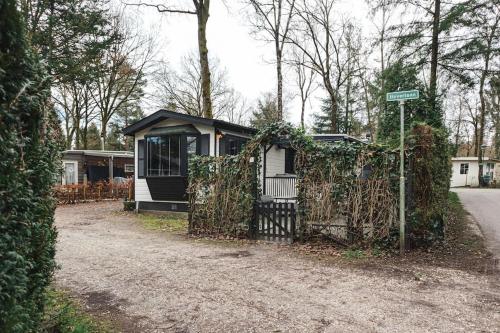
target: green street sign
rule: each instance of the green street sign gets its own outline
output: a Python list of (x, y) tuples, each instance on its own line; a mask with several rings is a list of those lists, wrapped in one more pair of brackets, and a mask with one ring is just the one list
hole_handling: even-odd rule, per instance
[(419, 91), (417, 90), (411, 90), (409, 91), (399, 91), (387, 93), (386, 97), (386, 101), (401, 101), (414, 99), (418, 99), (419, 97)]

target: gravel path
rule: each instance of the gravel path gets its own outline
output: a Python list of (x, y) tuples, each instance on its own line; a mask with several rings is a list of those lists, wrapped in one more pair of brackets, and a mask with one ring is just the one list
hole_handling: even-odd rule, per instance
[(392, 274), (381, 270), (355, 269), (298, 257), (273, 245), (251, 244), (230, 247), (187, 239), (162, 233), (147, 232), (138, 226), (133, 216), (119, 213), (120, 204), (115, 202), (68, 206), (57, 208), (56, 221), (59, 233), (57, 260), (61, 267), (56, 276), (56, 283), (84, 298), (92, 311), (108, 315), (120, 321), (124, 332), (500, 332), (500, 291), (498, 276), (471, 274), (462, 271), (438, 268), (414, 267), (414, 274)]

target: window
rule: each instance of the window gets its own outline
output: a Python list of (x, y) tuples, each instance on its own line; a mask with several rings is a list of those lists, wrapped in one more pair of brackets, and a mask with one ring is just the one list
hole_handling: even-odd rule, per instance
[(64, 165), (64, 172), (62, 181), (63, 185), (69, 185), (76, 184), (77, 182), (77, 162), (65, 162)]
[(226, 135), (221, 138), (219, 143), (220, 151), (219, 155), (221, 156), (226, 155), (235, 155), (239, 154), (242, 150), (248, 139), (234, 136), (230, 135)]
[(134, 165), (132, 164), (124, 164), (124, 172), (127, 173), (133, 173), (134, 171)]
[(188, 157), (192, 156), (197, 154), (198, 148), (197, 150), (198, 142), (197, 137), (195, 136), (187, 136), (187, 151)]
[(295, 174), (295, 150), (294, 150), (290, 148), (286, 148), (285, 151), (285, 173), (291, 174)]
[(145, 175), (145, 140), (138, 140), (138, 178), (143, 178)]
[(494, 176), (494, 172), (495, 164), (493, 163), (487, 163), (486, 171), (486, 175), (490, 177), (491, 178), (495, 177)]
[(166, 136), (147, 137), (147, 176), (179, 176), (181, 173), (181, 144), (180, 135), (172, 135)]
[(468, 174), (469, 164), (467, 163), (464, 163), (460, 164), (460, 174)]

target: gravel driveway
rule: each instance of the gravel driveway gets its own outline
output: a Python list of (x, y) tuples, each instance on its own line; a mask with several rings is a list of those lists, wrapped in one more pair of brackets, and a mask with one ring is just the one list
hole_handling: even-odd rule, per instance
[(123, 332), (500, 332), (500, 291), (498, 276), (473, 274), (455, 270), (432, 267), (413, 267), (411, 274), (397, 274), (382, 270), (351, 268), (341, 265), (324, 263), (278, 249), (275, 245), (255, 244), (224, 246), (156, 232), (145, 231), (137, 223), (134, 216), (119, 213), (120, 203), (110, 202), (59, 207), (56, 212), (56, 222), (59, 232), (57, 260), (61, 267), (56, 276), (56, 283), (82, 297), (93, 312), (102, 313), (120, 321)]

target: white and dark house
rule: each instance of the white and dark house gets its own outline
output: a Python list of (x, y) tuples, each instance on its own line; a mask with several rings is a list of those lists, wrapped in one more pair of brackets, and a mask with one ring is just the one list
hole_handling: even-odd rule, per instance
[[(188, 183), (188, 164), (190, 156), (195, 155), (221, 156), (238, 154), (246, 143), (257, 131), (252, 128), (231, 123), (224, 121), (188, 115), (166, 110), (160, 110), (123, 129), (123, 134), (134, 137), (135, 145), (135, 198), (137, 210), (178, 211), (187, 211), (188, 200), (186, 191)], [(294, 151), (284, 142), (278, 142), (262, 147), (262, 156), (261, 185), (264, 195), (278, 201), (296, 200), (296, 187), (294, 163)], [(315, 140), (334, 142), (341, 140), (346, 141), (358, 141), (350, 136), (333, 134), (313, 136)]]
[(134, 137), (135, 145), (135, 193), (136, 209), (140, 210), (177, 211), (187, 211), (188, 164), (190, 156), (195, 155), (221, 156), (238, 154), (244, 145), (256, 131), (251, 128), (219, 120), (200, 117), (164, 110), (160, 110), (125, 128), (123, 134)]

